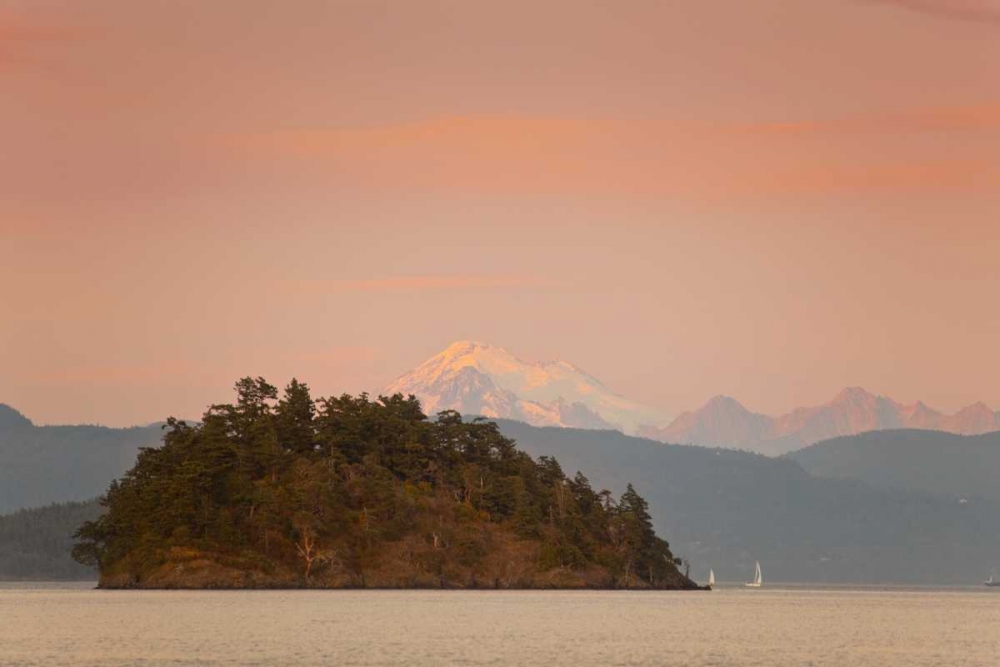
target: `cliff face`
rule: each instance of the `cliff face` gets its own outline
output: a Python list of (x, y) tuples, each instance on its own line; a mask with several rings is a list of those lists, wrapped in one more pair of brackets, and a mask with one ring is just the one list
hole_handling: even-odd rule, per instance
[(697, 588), (680, 571), (667, 542), (656, 535), (646, 501), (629, 485), (619, 499), (593, 489), (581, 473), (569, 479), (554, 458), (531, 459), (489, 421), (464, 422), (457, 413), (444, 413), (435, 423), (427, 420), (416, 401), (397, 396), (374, 401), (346, 396), (314, 403), (303, 385), (291, 384), (280, 402), (275, 389), (263, 381), (247, 379), (239, 383), (237, 404), (213, 406), (198, 426), (170, 422), (162, 448), (143, 450), (135, 467), (110, 487), (105, 499), (107, 513), (80, 528), (74, 558), (100, 567), (102, 588), (378, 587), (491, 588)]

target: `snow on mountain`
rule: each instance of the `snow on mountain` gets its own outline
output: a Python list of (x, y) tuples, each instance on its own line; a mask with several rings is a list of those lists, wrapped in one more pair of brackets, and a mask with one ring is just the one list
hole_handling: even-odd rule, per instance
[(458, 341), (386, 387), (383, 394), (415, 394), (429, 415), (449, 408), (463, 413), (518, 420), (534, 425), (616, 430), (665, 442), (746, 449), (769, 455), (780, 455), (831, 438), (877, 430), (908, 428), (945, 431), (968, 436), (1000, 430), (1000, 412), (995, 413), (980, 402), (948, 416), (920, 402), (906, 405), (857, 387), (846, 388), (824, 405), (798, 408), (778, 417), (754, 413), (729, 396), (716, 396), (696, 411), (683, 413), (671, 421), (665, 412), (634, 403), (610, 391), (600, 381), (565, 361), (531, 363), (522, 361), (500, 347), (476, 341)]
[(908, 428), (945, 431), (965, 435), (975, 435), (1000, 430), (1000, 413), (994, 413), (981, 402), (950, 415), (945, 415), (920, 402), (910, 405), (901, 404), (889, 398), (872, 394), (861, 388), (853, 387), (842, 390), (832, 401), (819, 406), (798, 408), (784, 415), (774, 418), (750, 412), (734, 399), (723, 397), (712, 399), (697, 411), (683, 414), (664, 429), (645, 429), (644, 435), (663, 441), (715, 446), (737, 447), (772, 455), (779, 455), (831, 438), (877, 430)]
[(413, 394), (420, 400), (426, 413), (431, 415), (448, 408), (462, 413), (520, 420), (533, 425), (619, 430), (631, 434), (667, 425), (671, 418), (661, 411), (634, 403), (612, 392), (597, 379), (565, 361), (531, 363), (520, 360), (502, 348), (481, 342), (460, 340), (387, 386), (382, 394)]

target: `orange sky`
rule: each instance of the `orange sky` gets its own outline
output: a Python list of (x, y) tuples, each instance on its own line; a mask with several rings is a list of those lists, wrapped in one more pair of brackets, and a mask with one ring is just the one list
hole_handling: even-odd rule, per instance
[(977, 400), (1000, 404), (1000, 0), (696, 0), (669, 2), (264, 1), (0, 0), (0, 398), (42, 423), (87, 422), (126, 424), (200, 412), (207, 403), (226, 399), (237, 376), (260, 373), (281, 384), (295, 374), (322, 393), (375, 390), (457, 338), (487, 339), (529, 359), (566, 357), (632, 399), (678, 413), (722, 392), (772, 414), (827, 399), (845, 384), (953, 410)]

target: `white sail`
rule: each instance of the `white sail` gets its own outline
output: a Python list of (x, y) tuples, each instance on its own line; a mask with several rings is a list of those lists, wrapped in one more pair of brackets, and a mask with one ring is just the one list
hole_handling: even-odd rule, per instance
[(755, 569), (754, 578), (752, 582), (747, 582), (746, 585), (748, 587), (758, 588), (762, 586), (763, 580), (762, 573), (759, 561), (755, 561)]
[(715, 586), (716, 582), (714, 572), (711, 568), (710, 570), (708, 582), (708, 586), (712, 587)]

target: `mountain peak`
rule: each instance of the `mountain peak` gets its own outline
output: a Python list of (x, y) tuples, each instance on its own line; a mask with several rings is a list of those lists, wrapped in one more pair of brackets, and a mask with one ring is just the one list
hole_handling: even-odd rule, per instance
[(384, 392), (416, 395), (428, 413), (448, 409), (494, 417), (517, 419), (537, 425), (574, 426), (584, 428), (614, 428), (632, 433), (647, 425), (666, 425), (670, 418), (657, 410), (633, 403), (613, 393), (598, 380), (571, 363), (561, 360), (531, 363), (523, 361), (503, 348), (481, 341), (461, 340), (455, 342), (385, 388)]
[(1000, 413), (996, 413), (982, 402), (977, 402), (962, 409), (953, 415), (941, 419), (941, 429), (967, 435), (975, 435), (1000, 430)]
[(979, 401), (963, 408), (956, 414), (973, 414), (977, 413), (986, 414), (993, 414), (993, 411), (983, 402)]
[(682, 414), (664, 429), (646, 429), (645, 434), (652, 438), (668, 442), (679, 442), (717, 446), (745, 447), (766, 438), (769, 427), (770, 418), (753, 413), (734, 398), (723, 395), (718, 395), (709, 400), (698, 410)]
[(741, 411), (746, 412), (750, 412), (746, 407), (741, 404), (738, 400), (730, 396), (720, 394), (713, 397), (707, 401), (701, 409), (704, 410), (711, 409), (716, 410), (720, 409)]
[(452, 343), (444, 350), (440, 354), (441, 356), (456, 357), (468, 354), (472, 354), (478, 351), (488, 349), (492, 347), (489, 343), (472, 340), (460, 340)]
[(851, 386), (843, 388), (834, 398), (832, 403), (859, 402), (866, 402), (879, 397), (871, 393), (862, 387), (858, 386)]

